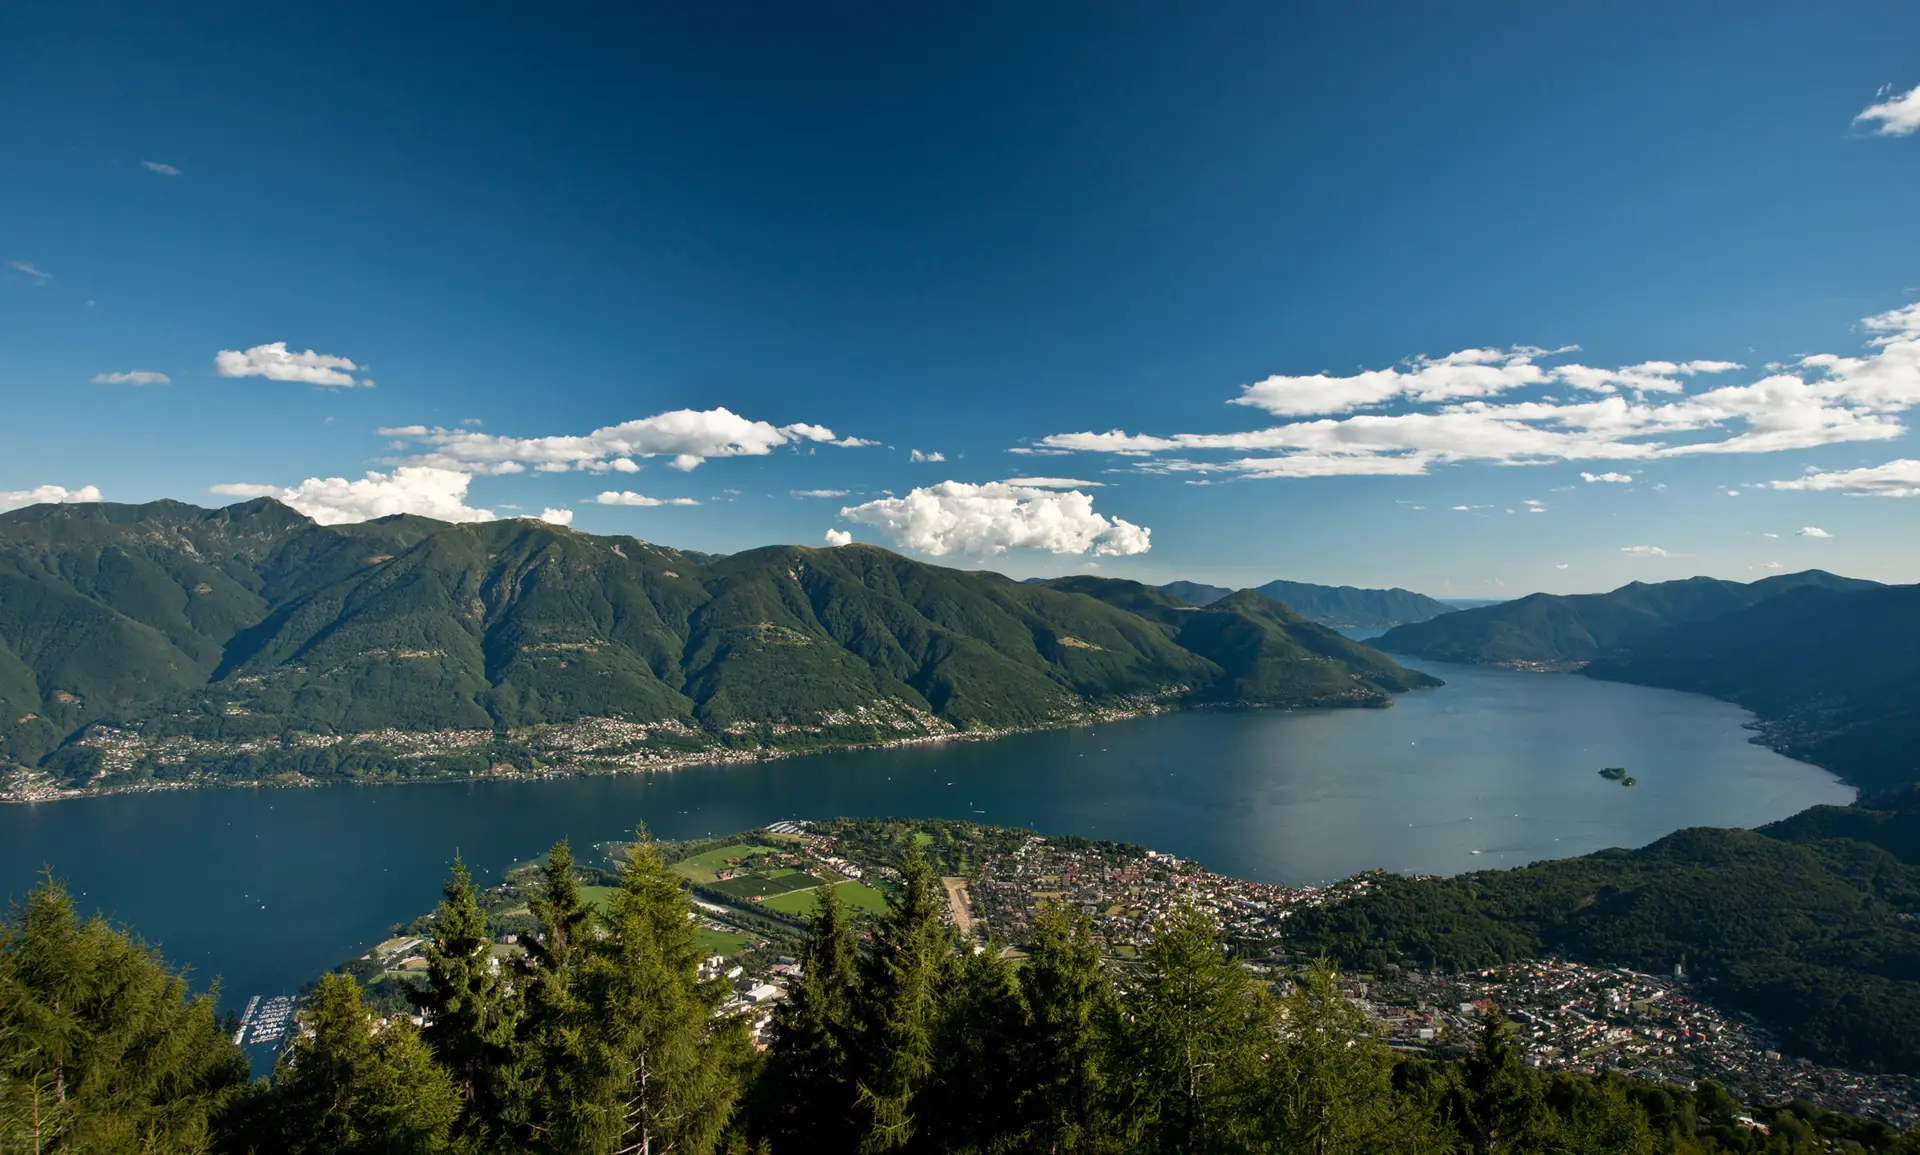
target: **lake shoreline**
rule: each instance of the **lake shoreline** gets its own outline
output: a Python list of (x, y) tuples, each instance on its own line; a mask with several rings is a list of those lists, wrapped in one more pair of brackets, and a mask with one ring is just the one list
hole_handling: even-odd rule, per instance
[[(1087, 727), (1163, 714), (1226, 710), (1381, 710), (1392, 706), (1394, 696), (1339, 702), (1310, 702), (1287, 705), (1246, 701), (1137, 703), (1110, 707), (1090, 707), (1087, 714), (1034, 725), (927, 734), (869, 742), (845, 742), (803, 747), (738, 750), (718, 747), (629, 767), (610, 764), (526, 769), (502, 765), (482, 773), (448, 773), (417, 777), (349, 778), (322, 779), (294, 773), (255, 778), (203, 776), (74, 789), (54, 785), (50, 774), (21, 767), (0, 782), (0, 805), (21, 805), (201, 789), (309, 789), (339, 786), (404, 786), (490, 782), (526, 782), (651, 775), (697, 767), (754, 764), (820, 754), (897, 749), (957, 742), (987, 742), (1020, 735)], [(1401, 691), (1408, 694), (1432, 691), (1438, 686)]]

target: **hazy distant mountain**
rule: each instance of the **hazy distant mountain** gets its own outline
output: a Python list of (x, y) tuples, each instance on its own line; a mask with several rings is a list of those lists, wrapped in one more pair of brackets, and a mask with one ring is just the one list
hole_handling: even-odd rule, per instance
[[(1277, 580), (1253, 589), (1309, 619), (1334, 628), (1357, 628), (1390, 626), (1408, 622), (1421, 622), (1451, 611), (1455, 608), (1435, 599), (1400, 588), (1381, 590), (1343, 586), (1337, 587)], [(1192, 605), (1210, 605), (1235, 592), (1221, 587), (1181, 581), (1157, 587)]]
[(1723, 616), (1677, 626), (1636, 643), (1624, 654), (1595, 661), (1584, 671), (1591, 676), (1702, 693), (1738, 703), (1762, 717), (1769, 745), (1832, 770), (1868, 791), (1920, 782), (1920, 648), (1920, 587), (1909, 585), (1848, 591), (1823, 584), (1808, 584)]
[(1228, 588), (1187, 581), (1176, 581), (1156, 587), (1188, 604), (1196, 606), (1205, 606), (1228, 596), (1236, 591)]
[[(1392, 690), (1431, 683), (1379, 654), (1255, 603), (1206, 615), (1206, 627), (1179, 619), (1158, 590), (1137, 610), (1059, 582), (1036, 585), (918, 563), (878, 548), (771, 546), (710, 560), (628, 537), (595, 537), (528, 519), (456, 525), (410, 516), (326, 528), (269, 499), (211, 511), (179, 503), (35, 506), (0, 516), (0, 763), (39, 764), (67, 779), (108, 784), (149, 774), (412, 773), (418, 764), (478, 768), (526, 754), (511, 743), (520, 729), (609, 718), (591, 740), (641, 750), (812, 745), (1039, 724), (1146, 699), (1377, 704)], [(376, 750), (327, 736), (458, 731), (467, 738), (415, 742), (420, 757), (398, 770)]]
[(1797, 588), (1815, 586), (1841, 591), (1877, 588), (1878, 584), (1813, 570), (1744, 584), (1703, 577), (1652, 584), (1636, 582), (1604, 594), (1572, 595), (1536, 594), (1483, 608), (1455, 611), (1437, 619), (1393, 628), (1375, 642), (1385, 650), (1449, 661), (1491, 663), (1568, 663), (1589, 661), (1631, 647), (1673, 626), (1710, 619), (1741, 610)]

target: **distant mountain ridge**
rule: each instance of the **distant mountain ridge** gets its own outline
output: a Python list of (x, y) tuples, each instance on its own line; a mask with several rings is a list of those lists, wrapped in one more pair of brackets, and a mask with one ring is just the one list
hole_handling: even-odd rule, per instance
[(1815, 586), (1843, 592), (1879, 588), (1879, 583), (1812, 570), (1745, 583), (1702, 577), (1652, 584), (1636, 582), (1602, 594), (1568, 595), (1536, 594), (1482, 608), (1457, 610), (1436, 619), (1395, 627), (1375, 641), (1379, 647), (1391, 652), (1464, 663), (1570, 666), (1618, 653), (1676, 626), (1720, 617), (1801, 587)]
[[(1335, 628), (1372, 628), (1424, 621), (1453, 611), (1457, 608), (1435, 599), (1404, 589), (1365, 589), (1349, 586), (1333, 586), (1278, 580), (1251, 589), (1259, 594), (1281, 604), (1312, 621)], [(1157, 587), (1193, 605), (1205, 607), (1235, 593), (1227, 588), (1186, 581), (1177, 581)]]
[(527, 519), (456, 525), (410, 516), (325, 527), (268, 498), (210, 511), (182, 503), (41, 505), (0, 515), (0, 766), (27, 766), (56, 784), (106, 786), (170, 777), (389, 776), (542, 768), (589, 755), (638, 767), (709, 750), (789, 749), (1042, 725), (1155, 702), (1244, 701), (1286, 705), (1384, 704), (1391, 692), (1435, 683), (1378, 653), (1262, 603), (1236, 603), (1185, 622), (1158, 590), (1132, 609), (1114, 584), (1095, 597), (1068, 583), (1033, 584), (928, 565), (873, 547), (771, 546), (725, 556), (694, 555), (628, 537), (597, 537)]

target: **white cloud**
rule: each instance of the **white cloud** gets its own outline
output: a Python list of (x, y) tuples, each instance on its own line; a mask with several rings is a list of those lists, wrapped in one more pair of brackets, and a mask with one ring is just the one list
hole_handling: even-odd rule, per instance
[(1878, 466), (1841, 471), (1815, 471), (1797, 479), (1770, 482), (1771, 488), (1785, 490), (1834, 491), (1853, 496), (1920, 497), (1920, 460), (1900, 459)]
[(1544, 502), (1539, 499), (1524, 499), (1522, 504), (1532, 507), (1540, 508), (1544, 508)]
[(98, 385), (125, 385), (140, 386), (171, 383), (169, 375), (155, 371), (135, 370), (124, 372), (105, 372), (97, 374), (90, 378), (91, 383)]
[(1626, 553), (1662, 557), (1668, 557), (1683, 556), (1673, 554), (1658, 546), (1641, 545), (1623, 546), (1621, 551)]
[(95, 486), (88, 485), (73, 489), (57, 485), (42, 485), (33, 489), (18, 491), (0, 491), (0, 512), (43, 503), (89, 503), (102, 501), (101, 491)]
[(1796, 536), (1820, 539), (1832, 538), (1832, 534), (1820, 527), (1806, 526), (1796, 531)]
[(676, 410), (597, 429), (587, 434), (520, 438), (485, 433), (465, 428), (423, 428), (409, 435), (421, 444), (411, 463), (478, 473), (497, 472), (504, 462), (556, 471), (572, 468), (595, 472), (636, 472), (640, 467), (632, 458), (669, 457), (671, 467), (690, 471), (711, 458), (767, 455), (777, 448), (802, 442), (840, 443), (829, 428), (806, 423), (779, 426), (742, 417), (722, 407), (704, 411)]
[(574, 511), (570, 509), (548, 507), (542, 510), (538, 520), (548, 523), (565, 527), (570, 526), (574, 518)]
[(1555, 563), (1555, 569), (1564, 571), (1570, 569), (1570, 563)]
[(593, 499), (597, 504), (645, 507), (676, 506), (690, 506), (700, 504), (696, 499), (682, 497), (678, 498), (660, 499), (647, 496), (631, 491), (613, 491), (609, 490), (599, 494)]
[(828, 443), (838, 447), (849, 448), (874, 447), (880, 445), (879, 441), (850, 436), (837, 439), (832, 439)]
[(899, 546), (937, 557), (958, 553), (975, 556), (996, 555), (1015, 548), (1042, 549), (1056, 554), (1131, 555), (1150, 550), (1150, 530), (1117, 518), (1110, 519), (1094, 511), (1091, 496), (1077, 491), (1057, 491), (995, 482), (978, 485), (948, 481), (913, 490), (904, 497), (889, 498), (843, 508), (840, 516), (882, 529)]
[(1770, 561), (1759, 567), (1768, 570), (1781, 570), (1786, 568), (1783, 564), (1776, 561)]
[(1586, 483), (1606, 483), (1629, 484), (1634, 480), (1631, 475), (1619, 472), (1611, 472), (1595, 473), (1582, 471), (1581, 476)]
[(284, 340), (251, 347), (245, 351), (221, 350), (216, 355), (215, 361), (218, 374), (229, 378), (261, 377), (277, 381), (301, 382), (324, 387), (372, 387), (372, 381), (356, 379), (350, 374), (359, 370), (350, 358), (311, 351), (299, 352), (289, 351)]
[[(1920, 85), (1905, 93), (1892, 96), (1865, 109), (1854, 118), (1855, 123), (1879, 121), (1878, 125), (1874, 130), (1875, 134), (1889, 136), (1906, 136), (1920, 130)], [(1889, 85), (1878, 94), (1883, 97), (1889, 96), (1891, 90)]]
[(1008, 478), (1002, 483), (1011, 486), (1050, 489), (1094, 488), (1104, 487), (1105, 483), (1069, 478), (1041, 477)]
[(946, 461), (945, 454), (938, 452), (924, 452), (918, 449), (911, 449), (909, 460), (913, 462), (939, 463)]
[(790, 491), (791, 496), (798, 498), (838, 498), (846, 496), (850, 491), (843, 489), (808, 489)]
[(142, 165), (149, 171), (166, 176), (180, 176), (182, 171), (179, 167), (170, 164), (149, 160), (143, 160)]
[(252, 484), (222, 484), (209, 487), (211, 493), (240, 497), (272, 496), (323, 525), (357, 522), (399, 514), (411, 514), (452, 522), (475, 522), (495, 520), (491, 510), (467, 506), (466, 499), (471, 476), (462, 472), (408, 465), (386, 473), (368, 471), (362, 479), (308, 478), (295, 486), (285, 488)]
[(1453, 511), (1471, 511), (1474, 507), (1467, 505), (1455, 505), (1449, 508)]
[(29, 261), (21, 260), (13, 260), (8, 262), (8, 267), (18, 272), (44, 283), (53, 279), (52, 275), (41, 270)]
[[(1859, 357), (1817, 353), (1767, 371), (1756, 381), (1688, 391), (1699, 376), (1730, 372), (1740, 366), (1724, 360), (1654, 361), (1613, 369), (1536, 364), (1545, 351), (1476, 349), (1346, 378), (1271, 378), (1231, 400), (1287, 417), (1340, 412), (1243, 432), (1157, 435), (1121, 431), (1060, 433), (1039, 440), (1044, 449), (1155, 458), (1147, 472), (1232, 472), (1255, 478), (1424, 474), (1436, 465), (1474, 461), (1513, 465), (1568, 461), (1636, 461), (1708, 453), (1763, 453), (1900, 437), (1906, 430), (1898, 415), (1920, 405), (1920, 303), (1864, 319), (1868, 351)], [(1527, 399), (1504, 394), (1556, 382), (1577, 386), (1589, 396), (1567, 401), (1539, 392)], [(1348, 414), (1349, 410), (1390, 400), (1411, 411)], [(1226, 461), (1161, 456), (1216, 451), (1250, 454)], [(1628, 475), (1595, 472), (1586, 479), (1627, 482)]]
[(834, 528), (830, 528), (825, 531), (824, 540), (829, 547), (839, 547), (851, 544), (853, 538), (850, 532)]

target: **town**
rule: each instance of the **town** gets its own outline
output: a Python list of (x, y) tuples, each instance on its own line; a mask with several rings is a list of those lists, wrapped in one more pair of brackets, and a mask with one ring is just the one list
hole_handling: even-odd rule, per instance
[[(1135, 846), (951, 822), (841, 819), (822, 822), (787, 821), (718, 840), (662, 846), (674, 870), (689, 881), (704, 957), (700, 975), (728, 983), (731, 993), (721, 1013), (745, 1015), (759, 1044), (766, 1045), (775, 1008), (801, 973), (801, 944), (819, 883), (830, 882), (856, 921), (880, 911), (898, 873), (891, 863), (908, 840), (919, 842), (940, 875), (947, 919), (964, 942), (1018, 957), (1039, 909), (1058, 903), (1086, 921), (1113, 967), (1129, 967), (1163, 915), (1186, 905), (1208, 911), (1251, 976), (1283, 991), (1294, 969), (1311, 961), (1288, 953), (1285, 922), (1299, 910), (1345, 902), (1373, 885), (1367, 874), (1320, 887), (1290, 887), (1218, 875), (1189, 860)], [(1687, 1086), (1713, 1079), (1745, 1104), (1775, 1104), (1791, 1098), (1904, 1127), (1920, 1121), (1920, 1083), (1906, 1076), (1856, 1073), (1786, 1056), (1754, 1022), (1710, 1006), (1699, 983), (1685, 974), (1658, 975), (1552, 958), (1464, 974), (1446, 974), (1390, 966), (1380, 973), (1344, 973), (1342, 987), (1369, 1010), (1390, 1046), (1411, 1054), (1452, 1055), (1467, 1051), (1487, 1012), (1512, 1019), (1527, 1063), (1544, 1070), (1611, 1071)], [(422, 937), (432, 916), (423, 916), (349, 966), (393, 1012), (406, 1007), (393, 985), (424, 968)], [(518, 953), (518, 936), (534, 929), (526, 905), (538, 870), (523, 864), (482, 896), (496, 933), (496, 966)], [(607, 844), (605, 866), (587, 867), (589, 901), (604, 903), (623, 844)]]

